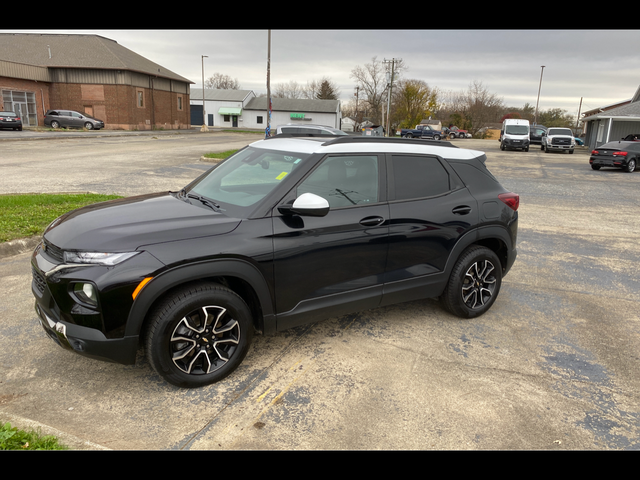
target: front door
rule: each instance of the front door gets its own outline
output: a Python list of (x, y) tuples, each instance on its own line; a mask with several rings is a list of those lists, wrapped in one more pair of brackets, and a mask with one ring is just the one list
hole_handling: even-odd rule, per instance
[(23, 126), (30, 126), (28, 115), (28, 110), (27, 105), (26, 103), (22, 103), (14, 102), (13, 105), (14, 111), (21, 119)]
[(232, 116), (232, 126), (234, 127), (238, 127), (238, 116), (234, 116), (236, 115)]
[(327, 216), (321, 217), (276, 214), (273, 219), (275, 292), (278, 331), (309, 322), (378, 306), (381, 298), (383, 277), (386, 263), (389, 207), (380, 193), (380, 161), (376, 155), (329, 156), (297, 186), (294, 197), (310, 192), (327, 199), (331, 208)]

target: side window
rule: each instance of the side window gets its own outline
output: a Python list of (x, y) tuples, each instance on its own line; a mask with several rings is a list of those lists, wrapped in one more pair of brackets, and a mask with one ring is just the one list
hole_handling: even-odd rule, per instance
[(450, 190), (449, 176), (447, 171), (442, 165), (437, 158), (433, 157), (411, 156), (392, 156), (393, 182), (396, 200), (405, 200), (435, 196), (444, 194)]
[(372, 204), (378, 201), (378, 156), (359, 156), (348, 156), (328, 157), (298, 186), (297, 191), (298, 196), (304, 193), (313, 193), (326, 199), (329, 203), (331, 208), (348, 207), (356, 205)]

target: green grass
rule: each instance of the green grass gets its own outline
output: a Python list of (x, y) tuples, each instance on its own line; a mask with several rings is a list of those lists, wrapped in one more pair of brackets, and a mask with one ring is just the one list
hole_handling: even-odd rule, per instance
[(233, 150), (230, 150), (222, 152), (214, 153), (208, 153), (203, 156), (206, 158), (225, 159), (234, 153), (238, 151), (237, 149)]
[(24, 238), (36, 235), (40, 235), (49, 223), (59, 216), (69, 211), (86, 205), (121, 197), (114, 195), (107, 195), (83, 193), (84, 194), (30, 194), (0, 195), (0, 243), (20, 238)]
[(53, 436), (46, 435), (44, 436), (39, 433), (40, 432), (20, 430), (15, 427), (13, 429), (9, 423), (5, 423), (4, 425), (0, 424), (0, 450), (68, 450), (68, 447), (59, 443), (58, 439)]

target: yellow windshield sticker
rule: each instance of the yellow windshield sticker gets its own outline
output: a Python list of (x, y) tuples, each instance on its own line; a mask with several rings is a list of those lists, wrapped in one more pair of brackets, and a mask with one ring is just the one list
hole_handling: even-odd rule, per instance
[(275, 178), (278, 180), (281, 180), (289, 173), (287, 172), (283, 172)]

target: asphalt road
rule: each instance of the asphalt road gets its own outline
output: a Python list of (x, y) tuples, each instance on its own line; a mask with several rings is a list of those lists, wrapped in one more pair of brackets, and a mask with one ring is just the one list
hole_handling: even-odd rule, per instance
[[(640, 233), (639, 200), (640, 171), (632, 174), (614, 170), (591, 171), (585, 150), (569, 154), (544, 154), (534, 147), (528, 152), (500, 152), (497, 141), (457, 140), (456, 145), (487, 151), (487, 164), (504, 186), (521, 195), (518, 257), (493, 308), (479, 319), (461, 320), (445, 313), (432, 298), (331, 319), (268, 337), (258, 336), (240, 369), (222, 382), (202, 389), (182, 390), (163, 383), (141, 355), (136, 366), (121, 366), (87, 359), (62, 350), (44, 335), (36, 317), (30, 287), (29, 252), (0, 259), (0, 420), (58, 434), (75, 449), (227, 450), (232, 449), (454, 449), (515, 449), (594, 450), (639, 449), (640, 438), (640, 259), (636, 245)], [(128, 195), (181, 187), (209, 165), (199, 161), (201, 154), (254, 140), (252, 135), (203, 134), (51, 139), (36, 141), (3, 141), (0, 133), (0, 192), (93, 191)]]

